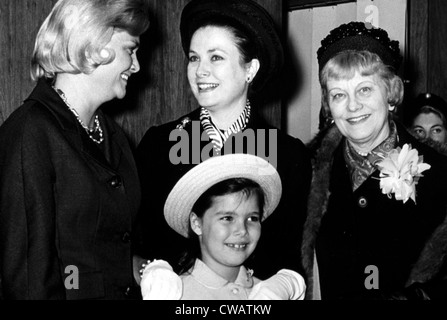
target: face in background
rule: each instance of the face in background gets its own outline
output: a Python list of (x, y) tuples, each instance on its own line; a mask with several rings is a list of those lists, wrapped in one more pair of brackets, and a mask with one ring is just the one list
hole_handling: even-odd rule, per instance
[(248, 91), (247, 77), (249, 76), (253, 79), (259, 67), (259, 62), (256, 58), (246, 64), (242, 62), (241, 55), (236, 45), (234, 36), (231, 32), (223, 27), (207, 26), (198, 29), (194, 34), (191, 40), (189, 56), (189, 61), (187, 71), (189, 83), (192, 91), (200, 106), (204, 107), (212, 111), (226, 109), (231, 110), (245, 105)]
[(230, 281), (235, 281), (240, 267), (253, 252), (255, 249), (261, 234), (261, 212), (259, 206), (258, 197), (255, 193), (248, 196), (242, 192), (238, 192), (214, 197), (210, 208), (206, 210), (202, 218), (200, 218), (192, 212), (190, 221), (192, 230), (198, 235), (200, 244), (202, 261), (211, 269), (218, 274)]
[(419, 139), (430, 139), (442, 143), (447, 143), (447, 131), (445, 127), (441, 118), (436, 114), (432, 112), (427, 113), (421, 113), (414, 119), (413, 124), (411, 130), (414, 135)]
[(140, 70), (140, 66), (136, 54), (139, 44), (139, 36), (131, 36), (127, 31), (116, 31), (112, 36), (111, 41), (104, 47), (109, 50), (104, 50), (100, 53), (106, 55), (111, 51), (115, 53), (115, 57), (111, 63), (99, 66), (91, 73), (92, 91), (96, 96), (101, 97), (104, 102), (109, 101), (115, 98), (121, 99), (125, 97), (128, 80), (130, 76)]
[(376, 75), (362, 76), (359, 72), (355, 72), (355, 75), (350, 79), (328, 79), (327, 83), (328, 99), (328, 104), (333, 118), (338, 128), (354, 147), (363, 151), (367, 150), (370, 151), (388, 137), (389, 133), (388, 114), (390, 106), (388, 102), (388, 97), (387, 90), (380, 78)]

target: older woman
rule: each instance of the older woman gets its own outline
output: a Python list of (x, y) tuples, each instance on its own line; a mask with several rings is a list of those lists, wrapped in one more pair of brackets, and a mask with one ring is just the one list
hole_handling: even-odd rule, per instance
[(360, 22), (351, 22), (334, 29), (323, 41), (318, 53), (323, 106), (335, 123), (320, 134), (314, 161), (314, 177), (312, 183), (302, 248), (303, 260), (308, 278), (308, 299), (424, 299), (445, 297), (445, 285), (442, 280), (443, 261), (447, 246), (447, 227), (444, 223), (447, 206), (447, 161), (440, 155), (415, 139), (393, 118), (392, 113), (401, 101), (403, 94), (402, 80), (396, 75), (401, 60), (397, 41), (391, 41), (385, 31)]
[(440, 152), (447, 155), (447, 102), (438, 95), (431, 93), (422, 93), (415, 98), (415, 100), (410, 103), (407, 114), (410, 118), (410, 122), (408, 126), (409, 131), (419, 140), (435, 148)]
[(22, 106), (9, 117), (0, 129), (0, 270), (3, 299), (123, 299), (129, 297), (129, 288), (135, 284), (132, 274), (130, 232), (140, 201), (140, 188), (136, 166), (127, 140), (121, 129), (99, 109), (102, 104), (115, 98), (122, 99), (125, 95), (129, 77), (140, 70), (136, 55), (140, 36), (149, 26), (147, 5), (141, 0), (103, 1), (77, 0), (60, 0), (55, 5), (38, 32), (32, 62), (32, 78), (38, 81), (34, 90)]
[(260, 105), (251, 105), (250, 98), (266, 88), (267, 83), (281, 68), (283, 57), (282, 47), (272, 19), (263, 7), (250, 0), (193, 0), (186, 5), (182, 13), (180, 27), (183, 48), (188, 60), (187, 74), (190, 86), (199, 106), (191, 113), (173, 122), (150, 128), (139, 144), (136, 156), (142, 187), (143, 201), (139, 223), (142, 246), (139, 252), (140, 256), (167, 260), (178, 272), (178, 262), (186, 248), (186, 240), (171, 229), (164, 219), (163, 209), (167, 196), (177, 181), (192, 167), (212, 156), (229, 153), (249, 153), (263, 157), (276, 167), (281, 178), (284, 192), (280, 203), (272, 219), (266, 222), (263, 228), (263, 236), (251, 261), (246, 265), (256, 270), (256, 276), (262, 279), (270, 276), (283, 268), (299, 270), (299, 244), (305, 213), (305, 208), (311, 172), (310, 161), (302, 142), (264, 123), (256, 112)]

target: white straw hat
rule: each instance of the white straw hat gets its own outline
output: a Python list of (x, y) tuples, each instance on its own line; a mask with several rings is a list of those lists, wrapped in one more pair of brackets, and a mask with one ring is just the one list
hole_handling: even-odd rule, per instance
[(282, 187), (280, 178), (275, 168), (268, 162), (262, 158), (248, 154), (228, 154), (212, 157), (199, 164), (185, 174), (176, 184), (170, 193), (166, 201), (164, 208), (164, 212), (165, 218), (170, 227), (183, 236), (188, 238), (189, 222), (189, 217), (195, 203), (204, 192), (217, 183), (232, 178), (244, 178), (249, 179), (259, 184), (265, 195), (265, 202), (262, 220), (265, 220), (274, 210), (277, 206), (281, 197)]

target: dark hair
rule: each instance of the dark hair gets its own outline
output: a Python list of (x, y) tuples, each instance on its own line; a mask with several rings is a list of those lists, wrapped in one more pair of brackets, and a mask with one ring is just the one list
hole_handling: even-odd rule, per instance
[[(262, 220), (263, 210), (265, 202), (265, 195), (260, 185), (252, 180), (244, 178), (231, 178), (217, 183), (204, 192), (195, 203), (192, 209), (192, 211), (201, 219), (205, 213), (212, 205), (215, 197), (228, 195), (236, 193), (242, 193), (246, 200), (252, 196), (256, 196), (258, 205), (261, 211), (260, 219)], [(179, 274), (186, 272), (194, 265), (196, 258), (201, 258), (201, 254), (200, 247), (197, 235), (196, 235), (189, 226), (189, 235), (187, 248), (179, 262), (180, 270)]]

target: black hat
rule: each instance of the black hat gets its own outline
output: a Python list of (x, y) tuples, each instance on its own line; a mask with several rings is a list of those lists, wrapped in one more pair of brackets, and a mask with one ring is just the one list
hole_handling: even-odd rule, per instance
[(419, 94), (410, 106), (409, 110), (412, 117), (413, 118), (420, 113), (421, 109), (425, 106), (429, 106), (436, 110), (442, 114), (443, 114), (445, 119), (447, 119), (447, 102), (439, 96), (435, 94), (426, 92), (428, 93), (423, 93)]
[(395, 72), (399, 69), (402, 59), (399, 48), (399, 42), (395, 40), (392, 41), (385, 30), (375, 27), (368, 23), (358, 22), (351, 22), (347, 24), (343, 24), (332, 30), (328, 36), (321, 41), (321, 46), (317, 52), (319, 67), (320, 72), (330, 59), (339, 53), (346, 50), (367, 51), (377, 54), (385, 64), (394, 68)]
[(203, 22), (208, 22), (214, 19), (221, 21), (223, 19), (236, 28), (245, 31), (254, 42), (257, 47), (258, 57), (260, 64), (260, 68), (252, 84), (252, 91), (259, 91), (275, 75), (279, 73), (283, 64), (283, 48), (272, 18), (269, 14), (262, 6), (251, 0), (193, 0), (184, 7), (181, 17), (180, 28), (183, 49), (186, 55), (188, 55), (191, 38), (196, 30), (201, 27)]

